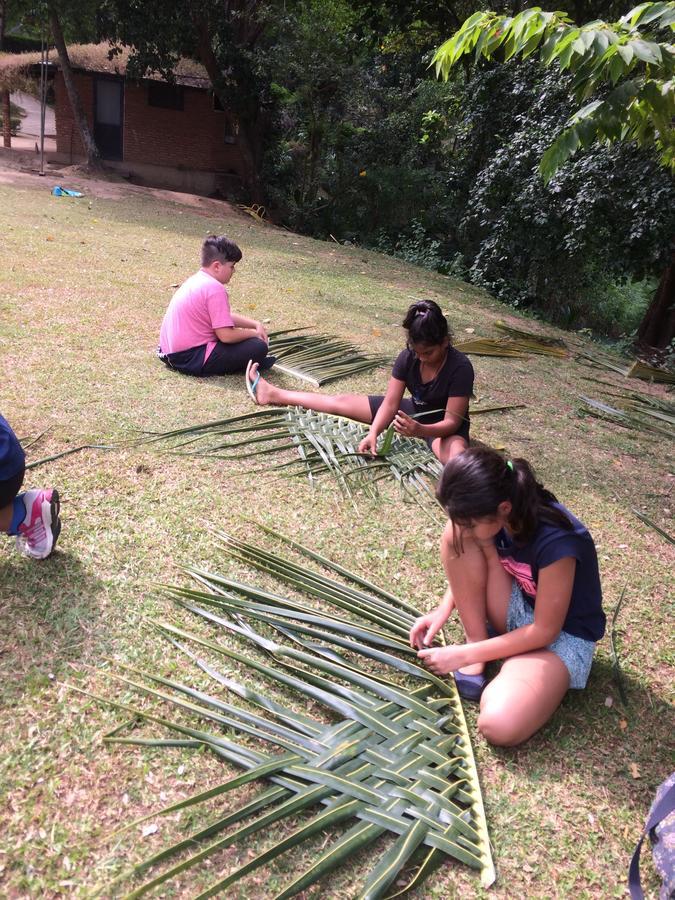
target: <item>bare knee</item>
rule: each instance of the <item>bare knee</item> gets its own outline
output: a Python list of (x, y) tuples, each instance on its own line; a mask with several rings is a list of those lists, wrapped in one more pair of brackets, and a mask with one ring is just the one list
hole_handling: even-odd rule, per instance
[(522, 722), (518, 722), (512, 711), (501, 704), (487, 704), (480, 712), (477, 723), (478, 729), (489, 743), (498, 746), (515, 746), (526, 740), (532, 732), (523, 732)]
[(468, 447), (468, 442), (462, 437), (455, 434), (445, 438), (437, 438), (432, 443), (432, 451), (443, 464), (447, 463), (450, 459), (464, 452)]

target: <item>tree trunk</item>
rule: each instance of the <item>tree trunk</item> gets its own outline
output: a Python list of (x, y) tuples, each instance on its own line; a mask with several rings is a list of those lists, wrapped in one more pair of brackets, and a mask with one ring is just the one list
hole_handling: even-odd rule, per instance
[[(1, 91), (2, 97), (3, 135), (3, 146), (6, 148), (11, 148), (11, 131), (10, 108), (10, 94), (9, 90)], [(6, 19), (7, 5), (6, 0), (0, 0), (0, 51), (4, 50), (4, 37), (6, 25)]]
[(100, 154), (89, 126), (81, 99), (75, 84), (68, 54), (57, 10), (53, 4), (49, 4), (49, 20), (52, 33), (58, 54), (63, 78), (73, 114), (85, 151), (88, 169), (102, 170)]
[[(236, 119), (237, 139), (244, 170), (243, 181), (251, 203), (262, 204), (266, 201), (260, 175), (260, 133), (256, 123), (238, 115)], [(222, 89), (222, 73), (212, 47), (208, 25), (205, 19), (199, 15), (193, 15), (193, 23), (197, 36), (197, 53), (206, 70), (214, 90), (224, 110), (230, 115), (234, 115), (226, 93)]]
[(667, 348), (675, 338), (675, 242), (671, 248), (671, 261), (662, 274), (658, 287), (637, 331), (637, 343), (662, 350)]
[(3, 146), (6, 148), (11, 148), (11, 132), (10, 109), (10, 93), (7, 89), (2, 91), (2, 105), (3, 127)]

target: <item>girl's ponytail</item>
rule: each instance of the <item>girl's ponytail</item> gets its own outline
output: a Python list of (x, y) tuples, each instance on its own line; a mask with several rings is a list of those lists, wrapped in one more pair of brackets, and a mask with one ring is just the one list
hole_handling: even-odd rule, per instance
[(555, 495), (538, 482), (529, 463), (524, 458), (515, 458), (511, 463), (514, 482), (511, 495), (512, 510), (509, 519), (509, 526), (518, 540), (527, 541), (533, 536), (541, 519), (570, 528), (571, 524), (565, 515), (551, 505), (557, 502)]
[(538, 482), (529, 463), (521, 457), (508, 462), (498, 451), (485, 447), (471, 447), (449, 461), (446, 465), (437, 490), (437, 497), (452, 521), (460, 526), (476, 519), (492, 517), (497, 515), (499, 504), (508, 500), (512, 507), (508, 519), (508, 525), (516, 541), (525, 543), (531, 539), (541, 521), (546, 521), (567, 529), (572, 529), (571, 521), (551, 504), (557, 503), (556, 497)]

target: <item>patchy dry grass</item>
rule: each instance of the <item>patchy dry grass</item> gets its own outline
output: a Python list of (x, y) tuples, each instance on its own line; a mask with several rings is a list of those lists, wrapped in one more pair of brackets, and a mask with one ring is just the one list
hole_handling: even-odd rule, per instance
[[(2, 732), (0, 790), (7, 799), (0, 849), (0, 890), (4, 896), (84, 896), (102, 889), (127, 865), (181, 832), (188, 820), (161, 822), (158, 833), (143, 838), (140, 829), (110, 839), (118, 826), (223, 778), (223, 765), (210, 756), (185, 750), (107, 749), (100, 739), (122, 716), (68, 690), (64, 683), (111, 694), (96, 671), (106, 656), (191, 677), (144, 624), (148, 616), (174, 614), (150, 585), (178, 579), (178, 565), (211, 561), (228, 568), (202, 523), (213, 521), (248, 539), (254, 533), (240, 513), (249, 513), (427, 608), (436, 602), (443, 588), (435, 528), (393, 491), (384, 490), (381, 502), (341, 503), (328, 487), (258, 479), (251, 464), (180, 460), (141, 449), (121, 452), (83, 451), (29, 472), (29, 484), (55, 484), (62, 494), (64, 527), (57, 555), (41, 565), (14, 555), (9, 540), (0, 545)], [(30, 452), (34, 459), (80, 444), (128, 436), (134, 428), (167, 429), (249, 410), (241, 378), (188, 379), (164, 370), (153, 356), (160, 319), (175, 285), (195, 269), (200, 241), (207, 232), (228, 232), (245, 253), (232, 286), (233, 307), (282, 327), (312, 324), (393, 357), (401, 342), (399, 323), (411, 296), (433, 296), (447, 312), (459, 338), (467, 328), (495, 337), (494, 320), (505, 317), (505, 308), (475, 288), (359, 249), (320, 243), (253, 222), (220, 203), (177, 204), (138, 189), (113, 197), (84, 181), (85, 200), (51, 197), (46, 180), (26, 177), (0, 186), (3, 240), (0, 249), (0, 409), (23, 438), (50, 430)], [(589, 389), (578, 363), (536, 357), (525, 361), (474, 358), (480, 403), (526, 402), (527, 408), (474, 420), (474, 435), (532, 460), (546, 483), (589, 525), (598, 543), (608, 613), (628, 585), (618, 625), (618, 647), (631, 703), (623, 708), (613, 678), (609, 640), (602, 641), (587, 692), (570, 694), (548, 727), (518, 751), (496, 751), (476, 736), (475, 744), (498, 871), (494, 897), (623, 896), (628, 859), (655, 787), (672, 767), (672, 549), (630, 513), (635, 505), (668, 530), (673, 505), (670, 448), (662, 442), (577, 415), (575, 397)], [(419, 897), (481, 896), (476, 877), (460, 866), (446, 865), (419, 891)], [(164, 896), (187, 897), (258, 846), (254, 842), (218, 857), (210, 871), (163, 891)], [(230, 897), (270, 896), (290, 876), (294, 862), (280, 862), (262, 877), (247, 879)], [(353, 875), (345, 870), (306, 896), (351, 897), (356, 892)], [(372, 392), (384, 386), (388, 372), (380, 370), (331, 388)]]

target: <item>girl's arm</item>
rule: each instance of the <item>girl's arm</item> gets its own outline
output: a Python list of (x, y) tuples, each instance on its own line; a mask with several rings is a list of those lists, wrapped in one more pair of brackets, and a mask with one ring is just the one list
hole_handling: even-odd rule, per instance
[(456, 433), (467, 416), (469, 404), (469, 397), (449, 397), (446, 406), (445, 417), (442, 421), (431, 424), (423, 424), (420, 420), (414, 419), (401, 411), (397, 413), (395, 420), (396, 431), (402, 435), (424, 439), (440, 437), (444, 438)]
[(437, 634), (450, 617), (455, 607), (454, 598), (449, 585), (441, 601), (435, 610), (416, 619), (410, 631), (410, 643), (413, 648), (421, 649), (430, 645)]
[(382, 403), (371, 425), (369, 435), (359, 444), (359, 451), (376, 455), (377, 451), (377, 437), (393, 420), (402, 399), (405, 388), (405, 383), (395, 378), (391, 377)]
[(473, 643), (419, 651), (418, 655), (436, 674), (444, 674), (473, 664), (506, 658), (545, 648), (557, 638), (561, 631), (569, 608), (577, 560), (572, 557), (565, 557), (540, 570), (537, 588), (534, 623), (520, 627), (506, 634)]

